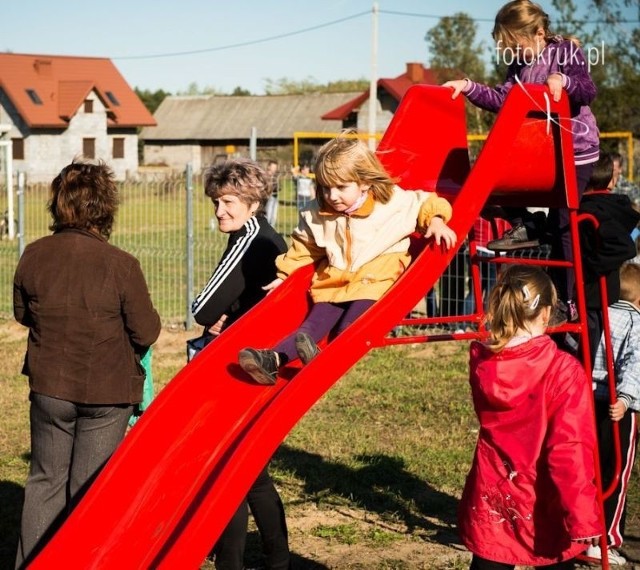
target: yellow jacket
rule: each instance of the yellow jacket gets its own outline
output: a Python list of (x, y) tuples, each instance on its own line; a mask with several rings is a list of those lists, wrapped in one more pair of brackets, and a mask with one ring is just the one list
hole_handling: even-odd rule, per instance
[(321, 212), (315, 199), (301, 212), (298, 227), (293, 231), (291, 248), (276, 259), (278, 277), (284, 279), (300, 267), (314, 262), (316, 266), (310, 290), (313, 302), (331, 302), (336, 303), (364, 299), (377, 300), (385, 293), (404, 271), (410, 262), (409, 247), (409, 236), (416, 230), (425, 232), (434, 216), (441, 216), (447, 223), (451, 217), (452, 208), (448, 202), (434, 193), (422, 191), (406, 191), (396, 186), (389, 202), (385, 204), (375, 201), (370, 193), (361, 208), (350, 214), (338, 213), (331, 209)]

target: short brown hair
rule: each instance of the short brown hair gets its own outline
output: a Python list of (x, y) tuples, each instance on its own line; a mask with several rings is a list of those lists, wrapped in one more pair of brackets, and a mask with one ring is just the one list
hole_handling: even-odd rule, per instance
[(243, 203), (249, 205), (258, 201), (259, 205), (255, 215), (264, 217), (264, 207), (269, 197), (270, 192), (266, 172), (259, 164), (252, 160), (244, 158), (228, 160), (220, 164), (216, 164), (207, 168), (204, 173), (204, 190), (206, 195), (214, 199), (226, 194), (236, 195)]
[(623, 264), (620, 270), (620, 298), (625, 301), (632, 303), (636, 303), (640, 297), (640, 265), (630, 262)]
[(599, 190), (610, 189), (613, 181), (613, 160), (611, 155), (603, 153), (594, 165), (590, 178), (587, 183), (585, 190)]
[(117, 188), (113, 171), (104, 162), (94, 163), (75, 161), (65, 167), (61, 171), (53, 180), (51, 184), (51, 197), (48, 205), (48, 209), (53, 219), (50, 229), (54, 231), (59, 231), (65, 228), (76, 228), (88, 230), (96, 230), (107, 239), (110, 237), (119, 201)]

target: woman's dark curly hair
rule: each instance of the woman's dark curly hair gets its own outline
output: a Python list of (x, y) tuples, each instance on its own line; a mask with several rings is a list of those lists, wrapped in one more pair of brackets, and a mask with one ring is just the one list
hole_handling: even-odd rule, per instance
[(96, 231), (107, 239), (110, 237), (119, 201), (117, 188), (113, 171), (103, 161), (96, 164), (91, 163), (74, 161), (63, 169), (53, 180), (51, 186), (51, 197), (48, 205), (48, 209), (53, 219), (50, 229), (54, 231), (59, 231), (65, 228), (75, 228)]

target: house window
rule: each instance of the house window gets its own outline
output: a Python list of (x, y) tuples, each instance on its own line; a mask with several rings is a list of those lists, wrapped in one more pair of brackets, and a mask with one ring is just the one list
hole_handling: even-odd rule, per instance
[(112, 91), (106, 91), (106, 95), (109, 100), (113, 105), (118, 106), (121, 104)]
[(87, 113), (93, 113), (93, 100), (90, 100), (88, 99), (84, 101), (84, 112)]
[(114, 137), (113, 140), (112, 157), (115, 159), (121, 159), (125, 158), (125, 139), (121, 137)]
[(12, 156), (13, 160), (24, 160), (25, 157), (24, 152), (24, 139), (20, 138), (12, 138)]
[(42, 105), (43, 103), (37, 92), (33, 89), (25, 89), (26, 92), (32, 102), (37, 105)]
[(83, 154), (85, 158), (91, 159), (95, 159), (95, 138), (83, 138)]

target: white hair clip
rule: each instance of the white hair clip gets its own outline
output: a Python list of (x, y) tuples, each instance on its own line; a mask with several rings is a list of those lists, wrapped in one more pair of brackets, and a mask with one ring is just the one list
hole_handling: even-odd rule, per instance
[[(540, 300), (540, 294), (537, 294), (533, 300), (529, 303), (529, 307), (531, 310), (535, 310), (539, 304)], [(531, 295), (530, 291), (525, 284), (522, 289), (524, 297), (524, 301), (527, 302), (531, 300)]]

